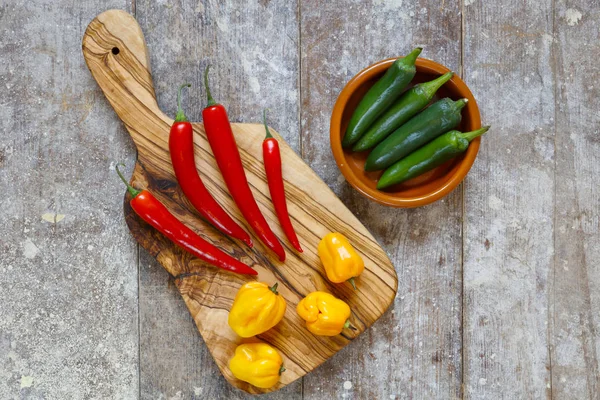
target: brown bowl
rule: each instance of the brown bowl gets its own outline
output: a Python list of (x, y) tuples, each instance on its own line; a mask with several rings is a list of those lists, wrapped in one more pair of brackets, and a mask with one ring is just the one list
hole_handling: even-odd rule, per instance
[[(352, 114), (360, 101), (373, 84), (380, 78), (396, 59), (392, 58), (380, 61), (362, 70), (348, 82), (340, 94), (334, 106), (330, 126), (330, 139), (332, 151), (338, 167), (348, 182), (363, 195), (381, 204), (404, 208), (417, 207), (429, 204), (444, 197), (459, 185), (468, 173), (477, 155), (481, 138), (477, 138), (471, 142), (467, 151), (458, 157), (420, 176), (389, 188), (384, 191), (376, 189), (376, 183), (384, 171), (369, 172), (363, 171), (368, 151), (358, 153), (343, 149), (341, 142)], [(462, 121), (456, 129), (465, 132), (481, 128), (479, 108), (469, 88), (458, 76), (454, 75), (437, 93), (434, 101), (446, 97), (453, 99), (468, 98), (468, 104), (462, 111)], [(444, 66), (430, 60), (419, 58), (415, 61), (417, 70), (413, 84), (432, 80), (450, 70)]]

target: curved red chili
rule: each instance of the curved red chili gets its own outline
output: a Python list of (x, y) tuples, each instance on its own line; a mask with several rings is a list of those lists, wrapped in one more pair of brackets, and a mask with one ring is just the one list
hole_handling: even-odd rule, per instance
[(204, 77), (208, 101), (208, 105), (202, 112), (204, 125), (208, 140), (220, 170), (231, 195), (243, 215), (260, 239), (278, 256), (281, 261), (285, 261), (285, 251), (262, 214), (252, 193), (248, 183), (237, 146), (225, 108), (215, 102), (210, 92), (208, 84), (208, 73), (209, 69), (207, 66)]
[(170, 240), (185, 250), (199, 258), (217, 267), (236, 273), (250, 275), (257, 275), (257, 272), (245, 264), (237, 260), (219, 249), (203, 239), (186, 226), (167, 210), (167, 208), (150, 193), (146, 190), (138, 190), (132, 187), (126, 180), (117, 166), (124, 164), (118, 164), (115, 168), (120, 178), (127, 186), (127, 188), (132, 197), (130, 204), (133, 210), (146, 222), (162, 233)]
[(183, 192), (193, 205), (211, 224), (224, 233), (233, 237), (240, 239), (252, 247), (252, 241), (250, 237), (223, 209), (211, 195), (203, 183), (197, 171), (194, 159), (193, 136), (193, 127), (186, 117), (181, 106), (181, 90), (192, 85), (184, 84), (178, 89), (177, 101), (178, 111), (170, 131), (169, 142), (169, 147), (172, 163), (177, 180)]
[(303, 252), (289, 215), (287, 207), (284, 183), (282, 175), (282, 165), (280, 151), (278, 141), (271, 135), (266, 122), (266, 109), (263, 113), (263, 122), (267, 133), (262, 145), (263, 153), (263, 158), (267, 180), (272, 201), (281, 226), (288, 239), (297, 251)]

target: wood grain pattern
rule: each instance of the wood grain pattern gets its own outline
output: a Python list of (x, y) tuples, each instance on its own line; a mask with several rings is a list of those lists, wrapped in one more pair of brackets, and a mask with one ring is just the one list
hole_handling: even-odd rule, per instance
[(598, 2), (561, 2), (555, 2), (554, 29), (552, 39), (555, 80), (555, 124), (556, 134), (555, 161), (556, 192), (554, 221), (555, 227), (555, 259), (551, 275), (549, 320), (552, 342), (550, 347), (552, 392), (554, 399), (600, 399), (600, 221), (600, 65), (598, 61), (600, 57), (600, 17)]
[(322, 2), (315, 8), (315, 2), (303, 1), (301, 7), (301, 79), (303, 155), (308, 162), (388, 250), (399, 274), (399, 292), (392, 311), (385, 314), (358, 342), (340, 352), (319, 369), (318, 373), (307, 375), (304, 380), (304, 397), (308, 399), (405, 399), (434, 398), (455, 399), (461, 396), (461, 274), (461, 236), (462, 194), (460, 188), (440, 202), (414, 210), (391, 209), (366, 200), (343, 179), (330, 152), (322, 150), (322, 144), (328, 141), (331, 110), (342, 88), (361, 69), (379, 60), (408, 53), (413, 47), (424, 46), (422, 56), (444, 64), (460, 73), (460, 2), (447, 0), (443, 2), (422, 0), (414, 2), (383, 1), (361, 2)]
[[(276, 328), (258, 337), (272, 344), (282, 352), (287, 370), (275, 390), (284, 386), (310, 371), (347, 344), (380, 317), (393, 300), (397, 287), (396, 273), (386, 254), (366, 229), (308, 166), (280, 139), (290, 213), (306, 252), (299, 257), (284, 241), (289, 258), (283, 266), (277, 262), (255, 238), (255, 252), (221, 235), (198, 219), (176, 185), (167, 150), (168, 131), (172, 121), (158, 109), (148, 67), (148, 58), (141, 30), (132, 16), (120, 11), (109, 11), (100, 15), (89, 25), (83, 40), (84, 56), (92, 74), (130, 133), (138, 150), (138, 157), (132, 181), (136, 187), (149, 189), (178, 217), (218, 247), (256, 268), (262, 281), (281, 281), (284, 285), (280, 292), (288, 302), (286, 317)], [(227, 313), (237, 290), (247, 278), (223, 273), (184, 253), (146, 225), (130, 210), (126, 196), (125, 203), (126, 220), (134, 236), (163, 266), (176, 279), (176, 283), (208, 347), (225, 377), (235, 386), (250, 392), (262, 392), (235, 379), (225, 367), (240, 339), (226, 326)], [(353, 310), (352, 323), (359, 329), (333, 338), (323, 338), (310, 335), (294, 311), (295, 303), (312, 290), (326, 290), (347, 301)], [(366, 269), (360, 278), (356, 294), (349, 285), (332, 285), (326, 280), (316, 252), (316, 246), (320, 238), (329, 231), (338, 231), (346, 235), (365, 259)], [(263, 169), (260, 143), (264, 136), (263, 126), (256, 124), (232, 124), (250, 184), (265, 216), (278, 236), (282, 237), (269, 197)], [(194, 123), (197, 165), (209, 190), (240, 224), (244, 222), (227, 192), (205, 138), (202, 125)]]
[[(218, 94), (233, 121), (259, 121), (263, 107), (269, 108), (268, 119), (295, 151), (299, 152), (299, 93), (297, 89), (298, 65), (296, 5), (286, 0), (248, 1), (240, 9), (240, 3), (190, 0), (162, 3), (151, 0), (136, 0), (135, 18), (142, 27), (150, 54), (152, 74), (159, 107), (168, 115), (176, 115), (176, 89), (183, 81), (193, 84), (184, 95), (184, 104), (189, 120), (199, 121), (205, 102), (202, 73), (207, 64), (211, 65), (211, 83), (213, 92)], [(140, 398), (145, 399), (171, 398), (192, 399), (245, 399), (251, 396), (229, 384), (219, 371), (178, 292), (174, 280), (148, 252), (141, 250), (140, 255), (139, 307), (140, 323)], [(302, 396), (302, 378), (282, 389), (262, 396), (271, 399), (299, 400)], [(111, 109), (106, 109), (107, 115), (115, 116)]]
[(543, 399), (552, 396), (549, 318), (549, 278), (553, 269), (554, 229), (552, 216), (554, 212), (555, 172), (554, 166), (555, 125), (554, 80), (552, 68), (552, 24), (553, 1), (526, 2), (513, 0), (500, 3), (477, 1), (465, 6), (465, 80), (478, 95), (483, 121), (493, 127), (482, 143), (479, 157), (465, 183), (464, 260), (464, 373), (465, 399)]

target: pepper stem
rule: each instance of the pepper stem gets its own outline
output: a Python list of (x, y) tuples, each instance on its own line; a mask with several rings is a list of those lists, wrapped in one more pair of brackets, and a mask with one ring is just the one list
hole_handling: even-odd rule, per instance
[(270, 289), (274, 294), (278, 295), (279, 293), (277, 292), (278, 282), (276, 282), (273, 286), (269, 287), (269, 291)]
[(350, 284), (351, 284), (355, 291), (356, 289), (357, 291), (357, 289), (354, 278), (356, 277), (352, 277), (347, 280)]
[(129, 184), (119, 169), (119, 165), (124, 167), (126, 166), (122, 163), (117, 163), (119, 164), (115, 165), (115, 169), (117, 173), (126, 186), (128, 191), (134, 198), (141, 193), (141, 191), (134, 188)]
[(280, 375), (287, 370), (286, 369), (283, 365), (284, 364), (282, 364), (279, 370), (279, 375)]
[(351, 328), (350, 329), (354, 331), (358, 330), (355, 327), (351, 325), (349, 318), (348, 321), (347, 319), (343, 327), (345, 329)]
[(421, 47), (417, 47), (407, 55), (403, 58), (401, 60), (402, 63), (406, 65), (414, 65), (417, 58), (419, 56), (423, 49)]
[(448, 72), (431, 81), (421, 84), (421, 86), (425, 92), (428, 97), (432, 97), (439, 89), (442, 86), (451, 79), (454, 74), (453, 72)]
[(187, 83), (185, 83), (180, 86), (178, 90), (177, 99), (177, 113), (175, 118), (175, 122), (186, 122), (188, 121), (181, 106), (181, 97), (182, 89), (185, 87), (191, 87), (191, 84)]
[(463, 98), (454, 102), (454, 106), (455, 106), (457, 110), (460, 110), (465, 107), (468, 102), (468, 100), (467, 98)]
[(468, 140), (470, 142), (474, 139), (484, 134), (489, 130), (490, 126), (485, 126), (481, 128), (470, 132), (462, 133), (459, 136), (464, 139)]
[(270, 132), (266, 122), (266, 109), (264, 109), (263, 112), (263, 123), (266, 131), (266, 135), (265, 139), (268, 139), (273, 137)]
[(204, 75), (204, 82), (207, 96), (207, 100), (208, 102), (207, 107), (209, 107), (217, 104), (211, 94), (208, 83), (208, 76), (210, 65), (207, 65)]

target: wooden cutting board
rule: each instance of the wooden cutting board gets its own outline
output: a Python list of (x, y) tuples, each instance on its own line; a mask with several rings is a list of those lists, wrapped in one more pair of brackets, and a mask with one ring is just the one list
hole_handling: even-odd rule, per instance
[[(182, 193), (176, 182), (168, 151), (168, 134), (173, 120), (158, 109), (150, 71), (149, 58), (141, 29), (132, 16), (120, 10), (110, 10), (99, 15), (89, 24), (83, 39), (83, 53), (90, 71), (130, 134), (139, 152), (131, 182), (135, 187), (148, 189), (178, 218), (214, 245), (255, 268), (259, 273), (258, 280), (270, 283), (279, 282), (279, 290), (289, 305), (282, 323), (257, 338), (274, 346), (283, 356), (286, 369), (278, 385), (268, 390), (258, 389), (233, 377), (227, 366), (236, 346), (243, 341), (227, 325), (228, 312), (239, 287), (252, 278), (228, 273), (210, 266), (182, 251), (140, 219), (129, 206), (129, 196), (125, 194), (124, 209), (126, 221), (135, 238), (175, 279), (176, 284), (208, 348), (226, 379), (234, 386), (251, 393), (259, 393), (277, 390), (308, 373), (353, 340), (381, 316), (394, 300), (397, 288), (397, 274), (387, 255), (370, 233), (302, 159), (287, 144), (275, 131), (271, 130), (280, 143), (289, 212), (305, 253), (299, 254), (289, 244), (280, 227), (270, 199), (262, 159), (263, 126), (258, 124), (232, 124), (248, 179), (258, 203), (268, 222), (285, 247), (288, 259), (282, 264), (253, 234), (254, 249), (250, 249), (242, 243), (221, 234), (201, 219)], [(349, 303), (352, 310), (351, 322), (358, 330), (347, 329), (335, 337), (319, 337), (311, 334), (295, 311), (297, 303), (306, 295), (315, 290), (327, 291)], [(365, 271), (356, 281), (358, 290), (354, 291), (349, 284), (333, 284), (328, 281), (317, 253), (318, 242), (327, 233), (334, 231), (345, 234), (365, 260)], [(196, 165), (205, 184), (216, 199), (248, 232), (252, 233), (229, 194), (208, 144), (202, 124), (194, 123)], [(221, 93), (219, 97), (225, 100), (226, 94)], [(120, 184), (115, 174), (115, 186)]]

